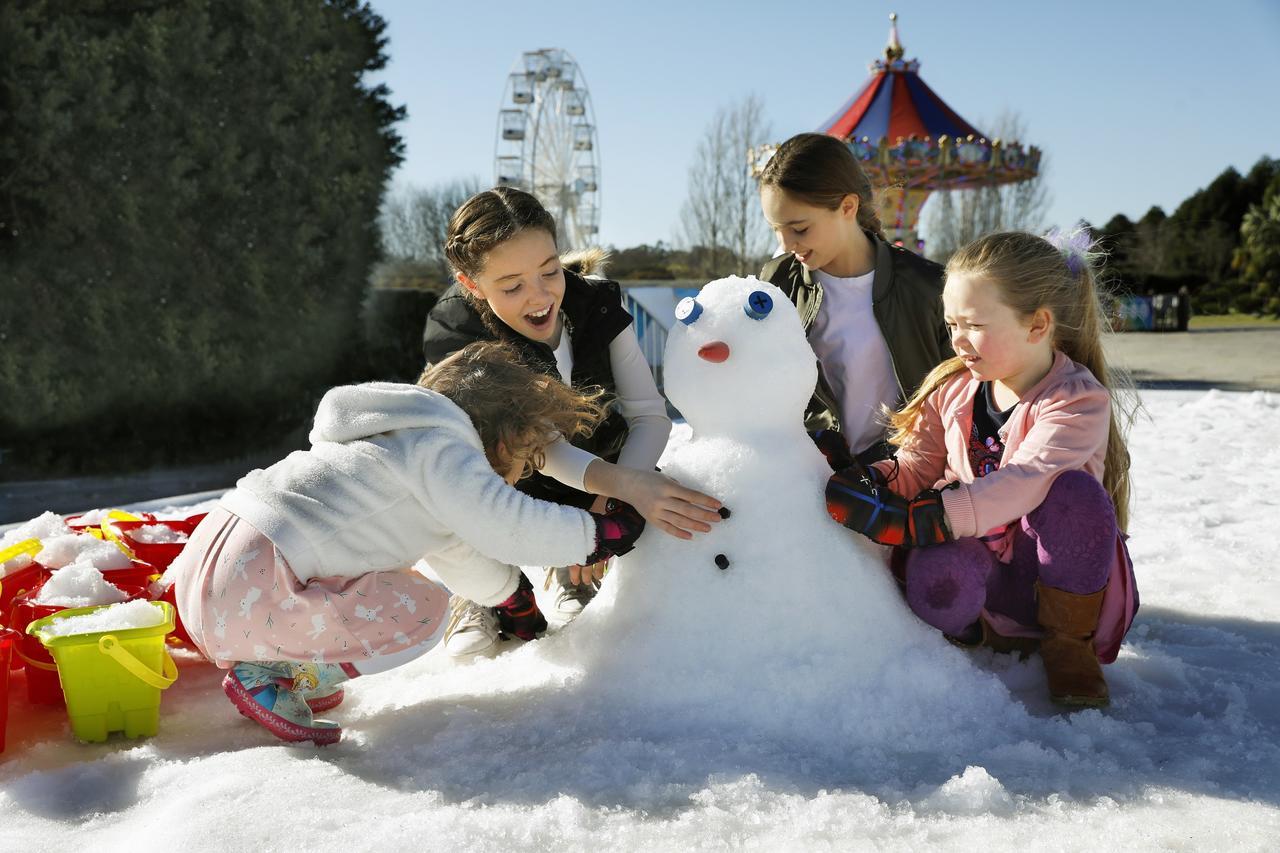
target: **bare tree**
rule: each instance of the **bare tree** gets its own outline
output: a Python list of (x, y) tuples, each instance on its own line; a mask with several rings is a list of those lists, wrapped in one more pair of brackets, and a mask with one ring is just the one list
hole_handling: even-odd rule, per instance
[(451, 275), (443, 251), (448, 222), (454, 211), (468, 198), (481, 190), (479, 178), (472, 177), (434, 185), (428, 188), (407, 187), (389, 196), (384, 204), (380, 222), (384, 250), (390, 259), (410, 260), (435, 269), (444, 281)]
[[(929, 242), (928, 253), (933, 259), (944, 260), (962, 246), (987, 233), (1002, 230), (1026, 230), (1037, 231), (1043, 228), (1051, 200), (1045, 178), (1048, 160), (1042, 156), (1037, 177), (1019, 183), (935, 192), (929, 203), (930, 212), (928, 222)], [(991, 138), (1006, 140), (1025, 140), (1026, 126), (1019, 113), (1007, 110), (999, 116), (991, 128)]]
[(688, 193), (681, 212), (682, 235), (676, 242), (699, 253), (701, 274), (711, 276), (754, 273), (757, 261), (768, 252), (768, 231), (759, 207), (757, 184), (749, 172), (747, 150), (768, 140), (771, 130), (763, 115), (763, 104), (757, 96), (751, 95), (739, 102), (717, 110), (708, 124), (698, 145), (688, 179)]

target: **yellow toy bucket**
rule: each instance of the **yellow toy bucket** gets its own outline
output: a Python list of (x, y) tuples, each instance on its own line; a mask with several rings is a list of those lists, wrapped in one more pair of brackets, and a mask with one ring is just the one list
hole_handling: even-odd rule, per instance
[(97, 611), (103, 607), (72, 608), (32, 622), (27, 628), (50, 652), (56, 663), (73, 732), (78, 739), (91, 742), (105, 741), (109, 732), (122, 731), (126, 737), (154, 736), (158, 730), (161, 692), (176, 680), (178, 672), (166, 646), (165, 636), (174, 629), (174, 610), (167, 602), (151, 602), (152, 606), (163, 609), (164, 623), (155, 626), (104, 632), (56, 636), (48, 633), (47, 628), (58, 620)]

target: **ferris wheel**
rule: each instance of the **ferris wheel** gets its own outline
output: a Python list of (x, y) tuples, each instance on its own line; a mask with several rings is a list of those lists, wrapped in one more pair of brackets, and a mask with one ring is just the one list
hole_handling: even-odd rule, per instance
[(499, 111), (495, 148), (495, 184), (521, 188), (534, 194), (556, 219), (560, 250), (584, 248), (597, 241), (600, 207), (599, 163), (594, 116), (590, 97), (581, 68), (567, 51), (557, 48), (523, 52), (510, 71)]

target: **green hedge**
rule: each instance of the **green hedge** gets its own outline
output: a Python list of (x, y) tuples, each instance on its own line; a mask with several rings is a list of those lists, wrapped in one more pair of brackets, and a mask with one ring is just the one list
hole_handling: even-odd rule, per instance
[(240, 453), (254, 443), (291, 440), (326, 386), (349, 378), (364, 365), (359, 314), (369, 269), (378, 258), (377, 215), (385, 182), (403, 149), (392, 125), (404, 116), (363, 75), (384, 65), (384, 23), (366, 5), (338, 0), (311, 3), (246, 0), (10, 2), (0, 7), (0, 200), (0, 449), (0, 478), (206, 460)]

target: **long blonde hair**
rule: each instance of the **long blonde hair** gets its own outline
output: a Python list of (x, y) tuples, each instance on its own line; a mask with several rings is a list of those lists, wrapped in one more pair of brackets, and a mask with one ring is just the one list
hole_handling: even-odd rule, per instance
[[(1078, 231), (1068, 235), (1053, 233), (1046, 238), (1023, 232), (991, 233), (959, 249), (947, 262), (946, 275), (964, 274), (987, 279), (998, 287), (1001, 301), (1027, 320), (1039, 309), (1047, 309), (1053, 316), (1053, 346), (1089, 370), (1098, 381), (1111, 392), (1112, 402), (1103, 483), (1114, 504), (1120, 530), (1127, 529), (1130, 485), (1130, 461), (1125, 435), (1135, 416), (1137, 405), (1128, 376), (1107, 365), (1103, 342), (1110, 329), (1099, 295), (1097, 263), (1102, 256), (1094, 251), (1086, 232)], [(965, 369), (962, 359), (954, 356), (933, 369), (901, 410), (890, 416), (890, 443), (900, 447), (911, 445), (924, 401), (945, 382)]]
[(426, 368), (416, 384), (447, 396), (469, 415), (480, 437), (487, 459), (501, 475), (512, 460), (523, 461), (522, 479), (543, 466), (545, 449), (561, 435), (570, 440), (578, 436), (592, 434), (607, 413), (604, 403), (605, 392), (597, 388), (583, 390), (575, 389), (522, 363), (516, 350), (507, 343), (477, 341)]

